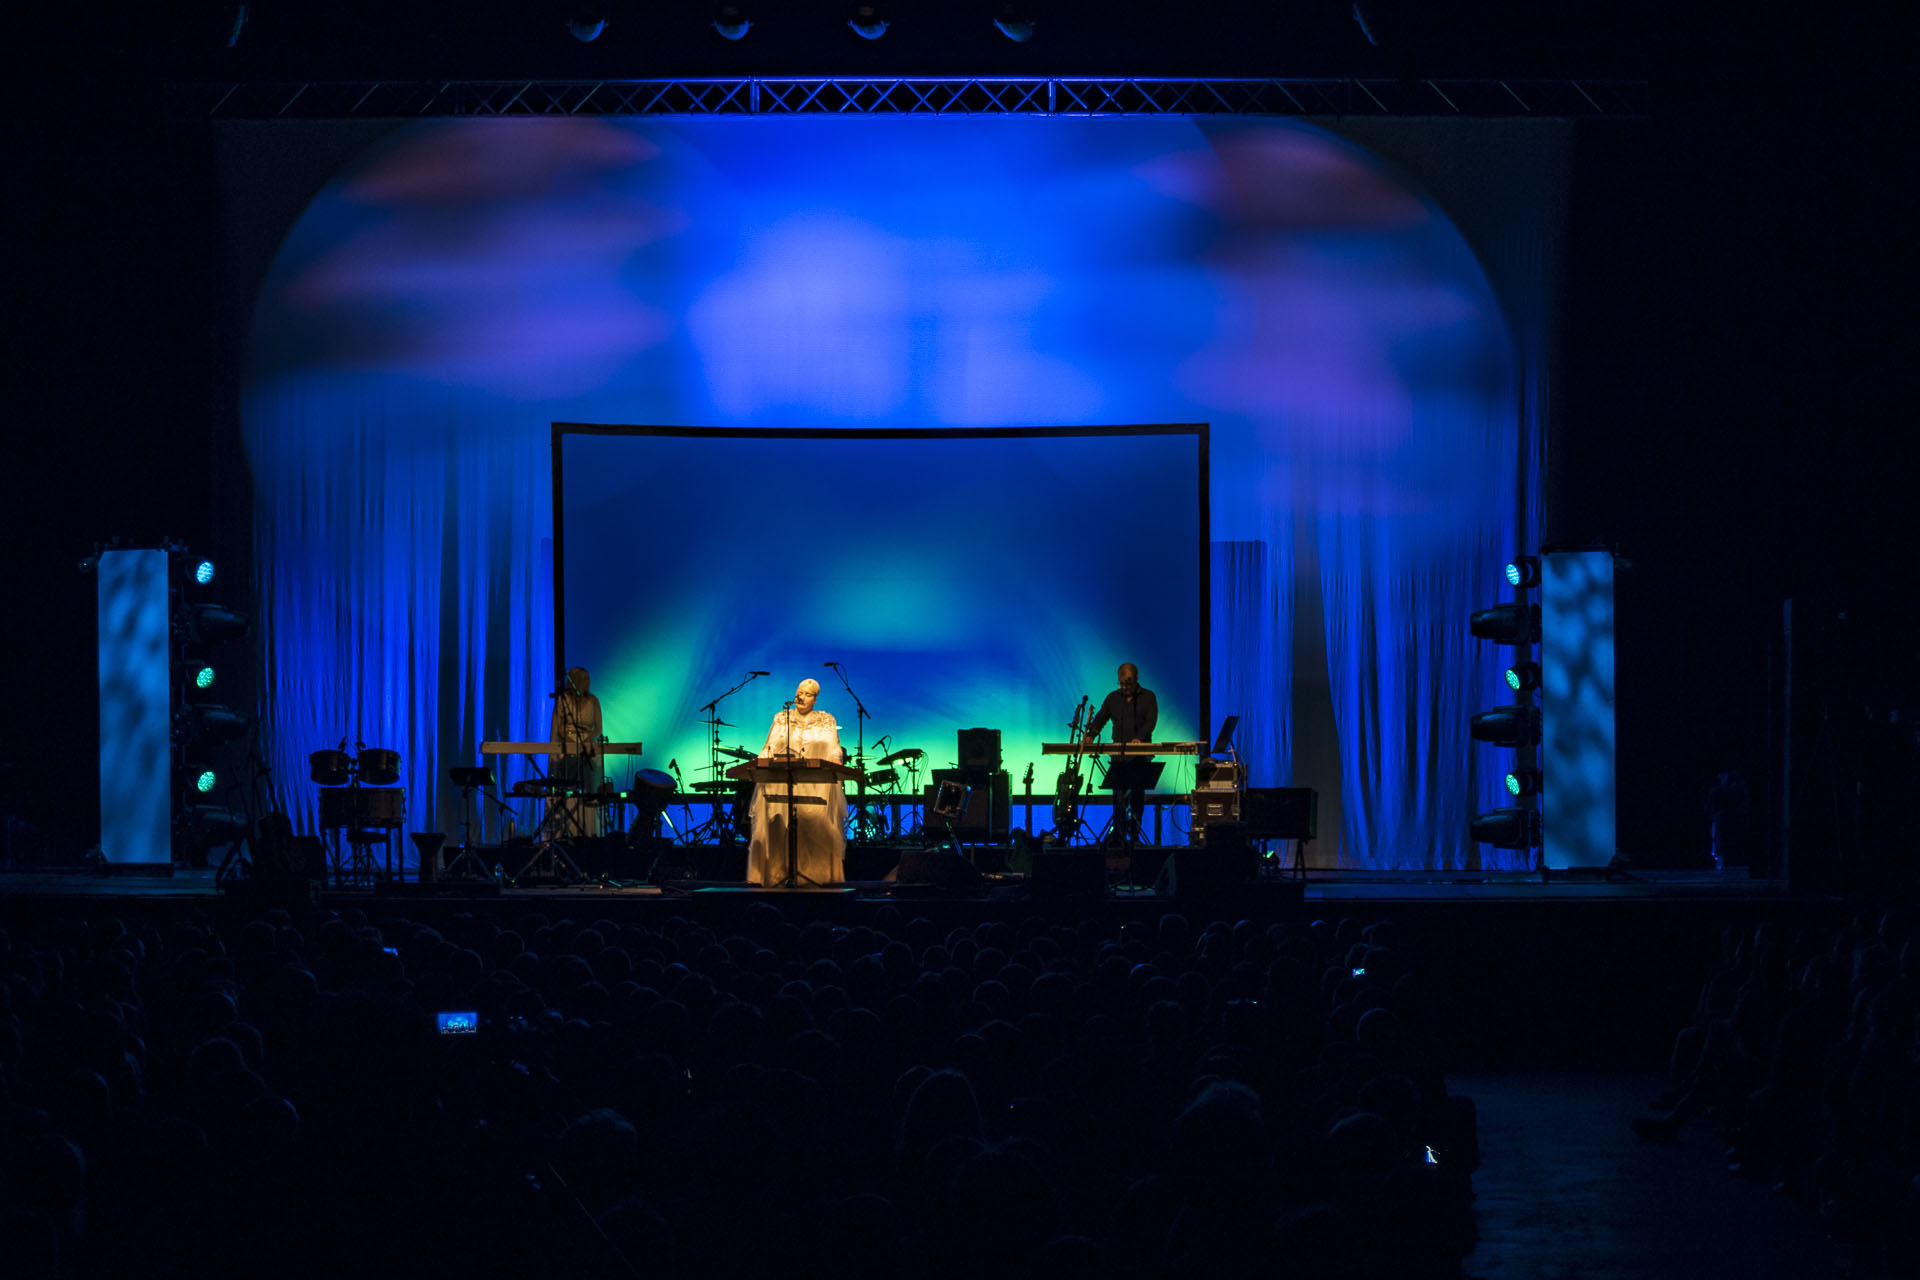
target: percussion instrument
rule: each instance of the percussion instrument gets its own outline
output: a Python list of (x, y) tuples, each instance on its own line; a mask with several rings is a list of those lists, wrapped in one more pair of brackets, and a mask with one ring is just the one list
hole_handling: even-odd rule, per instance
[(343, 750), (327, 749), (309, 753), (309, 775), (313, 782), (324, 787), (346, 786), (351, 778), (353, 765), (351, 757)]
[(916, 762), (924, 758), (926, 754), (924, 750), (911, 748), (897, 751), (882, 758), (878, 763), (883, 766), (904, 762)]
[(320, 826), (324, 829), (395, 829), (405, 826), (405, 794), (403, 790), (358, 787), (325, 790), (319, 793)]
[(396, 784), (399, 780), (400, 754), (387, 748), (362, 748), (357, 761), (360, 779), (363, 785), (384, 787)]
[(633, 789), (636, 801), (641, 799), (642, 793), (652, 793), (660, 795), (671, 795), (677, 787), (671, 775), (663, 771), (651, 769), (643, 769), (637, 771), (634, 777)]
[(898, 772), (892, 769), (870, 771), (866, 776), (866, 783), (869, 787), (878, 788), (888, 788), (897, 784), (899, 780)]

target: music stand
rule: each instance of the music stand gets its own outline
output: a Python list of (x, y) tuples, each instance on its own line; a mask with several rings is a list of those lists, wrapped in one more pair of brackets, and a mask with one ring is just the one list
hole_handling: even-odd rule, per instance
[[(819, 888), (817, 882), (799, 874), (797, 867), (797, 828), (794, 810), (799, 805), (829, 807), (825, 797), (796, 795), (795, 786), (810, 783), (843, 782), (856, 774), (855, 770), (831, 761), (805, 758), (794, 758), (786, 760), (761, 760), (727, 769), (726, 775), (737, 780), (751, 780), (757, 786), (778, 784), (786, 786), (787, 830), (787, 876), (776, 888), (799, 888), (802, 881)], [(770, 803), (779, 803), (778, 799), (770, 796)]]
[[(1165, 767), (1165, 763), (1146, 754), (1125, 753), (1112, 756), (1103, 784), (1113, 791), (1116, 818), (1122, 821), (1124, 847), (1130, 851), (1135, 847), (1134, 824), (1144, 816), (1132, 814), (1132, 795), (1139, 792), (1144, 803), (1144, 794), (1158, 783)], [(1121, 797), (1123, 791), (1127, 793), (1127, 804), (1123, 815)], [(1151, 744), (1143, 744), (1143, 750), (1151, 751)]]

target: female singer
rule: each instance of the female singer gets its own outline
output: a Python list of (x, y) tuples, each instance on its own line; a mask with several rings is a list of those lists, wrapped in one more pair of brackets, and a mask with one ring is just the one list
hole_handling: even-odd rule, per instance
[[(846, 804), (843, 785), (837, 780), (830, 783), (801, 783), (794, 787), (794, 799), (825, 801), (821, 803), (796, 803), (791, 810), (796, 840), (796, 869), (803, 883), (830, 884), (843, 882)], [(808, 678), (798, 685), (792, 706), (776, 714), (761, 754), (761, 763), (790, 759), (825, 760), (842, 765), (846, 761), (834, 716), (815, 707), (821, 685)], [(774, 886), (787, 878), (789, 808), (785, 783), (765, 783), (755, 788), (753, 833), (750, 845), (747, 877), (750, 883)]]

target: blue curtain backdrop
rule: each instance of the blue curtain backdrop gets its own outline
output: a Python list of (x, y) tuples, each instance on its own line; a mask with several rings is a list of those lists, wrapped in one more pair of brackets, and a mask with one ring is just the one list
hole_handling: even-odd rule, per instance
[[(1484, 183), (1458, 197), (1483, 224), (1473, 247), (1428, 191), (1445, 183), (1300, 121), (850, 118), (435, 122), (407, 128), (367, 150), (315, 198), (284, 240), (258, 294), (242, 390), (244, 438), (253, 475), (267, 748), (279, 799), (305, 827), (316, 810), (305, 754), (347, 738), (402, 751), (412, 828), (459, 831), (460, 797), (444, 776), (488, 738), (543, 738), (552, 676), (549, 424), (556, 421), (824, 428), (1208, 421), (1212, 429), (1213, 711), (1245, 716), (1240, 738), (1256, 785), (1317, 785), (1337, 825), (1323, 830), (1316, 861), (1385, 869), (1517, 865), (1465, 842), (1468, 816), (1495, 804), (1502, 761), (1466, 737), (1471, 712), (1502, 702), (1502, 655), (1467, 638), (1467, 614), (1496, 597), (1499, 565), (1533, 537), (1556, 215), (1536, 199), (1502, 210)], [(1330, 723), (1337, 768), (1302, 776), (1304, 724)], [(1322, 618), (1323, 635), (1296, 634), (1300, 617)], [(637, 565), (674, 548), (633, 548)], [(1302, 653), (1326, 670), (1295, 672)]]

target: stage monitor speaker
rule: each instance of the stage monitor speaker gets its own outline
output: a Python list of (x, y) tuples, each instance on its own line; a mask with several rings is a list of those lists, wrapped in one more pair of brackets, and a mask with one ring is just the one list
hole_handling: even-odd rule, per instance
[(918, 849), (902, 849), (895, 879), (900, 884), (921, 884), (956, 890), (975, 889), (982, 883), (981, 872), (971, 863), (948, 848), (934, 848)]
[(961, 768), (970, 772), (999, 770), (1002, 766), (1001, 730), (993, 728), (970, 728), (958, 730), (958, 759)]
[(943, 781), (970, 788), (965, 807), (953, 827), (954, 833), (964, 840), (1005, 840), (1009, 833), (1012, 806), (1009, 775), (1004, 771), (992, 771), (986, 786), (976, 782), (969, 784), (967, 770), (935, 770), (931, 776), (932, 784), (925, 789), (923, 821), (938, 828), (942, 821), (932, 815), (933, 800), (938, 788)]
[(1031, 881), (1033, 896), (1037, 899), (1055, 900), (1102, 897), (1105, 893), (1107, 858), (1104, 852), (1085, 852), (1076, 850), (1037, 853), (1033, 856)]
[(1248, 830), (1242, 823), (1217, 823), (1209, 829), (1206, 848), (1174, 849), (1164, 866), (1154, 888), (1161, 895), (1183, 900), (1217, 901), (1231, 897), (1258, 878), (1259, 854), (1248, 846)]
[(1243, 793), (1241, 812), (1249, 837), (1256, 839), (1278, 839), (1309, 840), (1317, 838), (1317, 791), (1311, 788), (1248, 788)]

